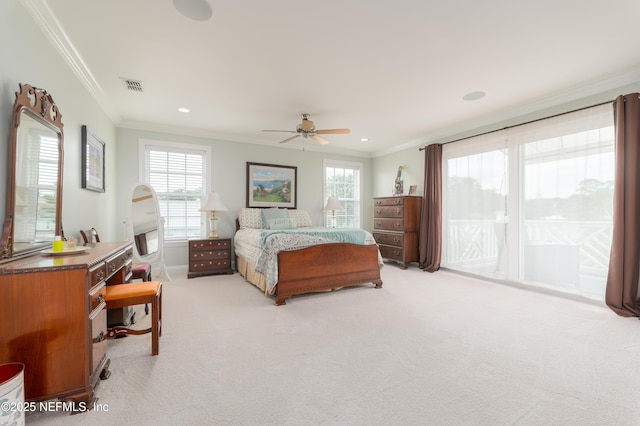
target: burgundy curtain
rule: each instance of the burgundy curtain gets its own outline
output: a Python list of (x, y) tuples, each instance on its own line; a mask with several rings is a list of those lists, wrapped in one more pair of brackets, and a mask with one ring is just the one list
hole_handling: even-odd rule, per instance
[(620, 316), (640, 316), (640, 308), (638, 304), (638, 282), (640, 275), (640, 130), (640, 93), (633, 93), (625, 96), (619, 96), (614, 103), (615, 145), (615, 173), (613, 219), (613, 232), (605, 299), (608, 306)]
[(432, 144), (425, 147), (424, 190), (420, 222), (419, 249), (419, 264), (421, 269), (430, 272), (436, 272), (440, 267), (441, 258), (442, 224), (442, 144)]

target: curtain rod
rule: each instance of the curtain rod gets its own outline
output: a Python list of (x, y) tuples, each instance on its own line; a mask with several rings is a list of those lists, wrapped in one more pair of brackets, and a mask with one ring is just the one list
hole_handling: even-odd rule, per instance
[[(441, 145), (457, 142), (475, 137), (476, 137), (493, 133), (524, 125), (529, 124), (548, 119), (568, 114), (600, 106), (615, 102), (615, 98), (614, 100), (602, 102), (588, 106), (583, 107), (569, 111), (556, 114), (541, 118), (536, 119), (521, 123), (504, 127), (499, 129), (492, 130), (477, 134), (469, 136), (464, 137), (450, 141), (441, 143)], [(426, 149), (428, 145), (423, 147), (419, 148), (419, 151), (422, 151)]]

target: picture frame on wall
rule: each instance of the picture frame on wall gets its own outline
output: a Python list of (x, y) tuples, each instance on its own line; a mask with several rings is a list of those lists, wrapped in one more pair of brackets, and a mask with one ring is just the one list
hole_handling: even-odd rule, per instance
[(297, 167), (280, 165), (247, 162), (247, 190), (246, 206), (249, 208), (288, 208), (293, 209), (297, 208)]
[(82, 188), (98, 192), (105, 192), (105, 143), (85, 125), (83, 125), (81, 134), (82, 146)]

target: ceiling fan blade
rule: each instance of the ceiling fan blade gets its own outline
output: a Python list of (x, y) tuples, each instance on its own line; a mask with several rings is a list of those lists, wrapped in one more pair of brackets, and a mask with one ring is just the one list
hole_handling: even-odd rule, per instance
[(325, 129), (323, 130), (317, 130), (316, 133), (319, 134), (348, 134), (350, 133), (350, 129)]
[(297, 135), (296, 135), (292, 137), (286, 139), (278, 143), (286, 143), (300, 136), (299, 134)]
[(293, 133), (297, 133), (296, 131), (282, 130), (261, 130), (264, 132), (280, 132)]
[(318, 143), (322, 145), (325, 145), (329, 143), (329, 141), (319, 136), (315, 135), (311, 135), (310, 137)]

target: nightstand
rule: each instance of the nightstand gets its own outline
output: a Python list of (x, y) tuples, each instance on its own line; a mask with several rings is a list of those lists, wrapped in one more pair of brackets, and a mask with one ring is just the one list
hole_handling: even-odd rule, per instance
[(231, 265), (231, 239), (211, 239), (189, 240), (189, 261), (188, 278), (192, 278), (200, 276), (219, 274), (234, 274)]

